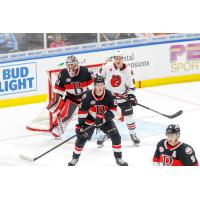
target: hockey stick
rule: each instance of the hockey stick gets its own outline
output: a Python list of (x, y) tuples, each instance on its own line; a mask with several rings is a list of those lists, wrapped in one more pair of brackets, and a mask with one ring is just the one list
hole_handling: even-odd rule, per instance
[(184, 111), (180, 110), (177, 112), (171, 115), (167, 115), (159, 112), (155, 110), (141, 104), (137, 103), (137, 105), (149, 110), (163, 116), (171, 119), (175, 118), (181, 115), (183, 112)]
[[(171, 115), (168, 115), (155, 110), (141, 104), (137, 103), (136, 105), (140, 106), (151, 111), (163, 116), (168, 118), (171, 119), (175, 118), (179, 116), (183, 113), (183, 110), (179, 110), (179, 111)], [(128, 98), (123, 98), (122, 95), (120, 99), (124, 99), (130, 101)]]
[[(30, 161), (34, 162), (35, 161), (39, 159), (52, 151), (62, 145), (69, 141), (75, 137), (76, 137), (76, 134), (72, 136), (61, 143), (52, 148), (40, 155), (34, 158), (29, 157), (24, 155), (19, 155), (19, 158), (23, 160)], [(84, 132), (95, 126), (95, 125), (96, 124), (92, 125), (80, 131), (83, 132)]]

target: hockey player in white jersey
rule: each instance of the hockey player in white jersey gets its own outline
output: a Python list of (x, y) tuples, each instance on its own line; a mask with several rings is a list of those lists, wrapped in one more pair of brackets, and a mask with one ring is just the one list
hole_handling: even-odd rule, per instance
[[(118, 50), (115, 53), (113, 62), (110, 62), (105, 65), (100, 72), (101, 76), (105, 77), (106, 89), (107, 89), (111, 91), (115, 96), (117, 100), (118, 106), (119, 106), (121, 110), (127, 125), (130, 135), (131, 139), (133, 143), (139, 145), (140, 141), (136, 134), (136, 128), (135, 121), (133, 117), (133, 110), (132, 106), (136, 106), (137, 104), (137, 100), (135, 94), (135, 84), (132, 70), (124, 63), (123, 58), (123, 52)], [(106, 138), (106, 136), (105, 135), (101, 135), (97, 142), (98, 146), (102, 146)]]

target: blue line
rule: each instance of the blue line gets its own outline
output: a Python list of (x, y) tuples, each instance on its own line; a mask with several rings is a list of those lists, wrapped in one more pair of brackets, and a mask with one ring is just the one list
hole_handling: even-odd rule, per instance
[(41, 59), (54, 57), (65, 56), (73, 54), (73, 55), (77, 54), (81, 54), (94, 52), (105, 51), (117, 49), (129, 48), (134, 47), (148, 46), (155, 45), (171, 43), (185, 42), (190, 41), (196, 41), (200, 40), (200, 38), (194, 38), (190, 39), (186, 39), (178, 40), (168, 41), (156, 42), (152, 42), (141, 44), (136, 44), (124, 45), (112, 47), (103, 48), (99, 48), (91, 50), (90, 48), (90, 50), (76, 51), (67, 52), (58, 54), (48, 55), (41, 56), (37, 57), (31, 57), (17, 60), (7, 61), (0, 62), (0, 64), (7, 63), (17, 62), (29, 60), (37, 60)]

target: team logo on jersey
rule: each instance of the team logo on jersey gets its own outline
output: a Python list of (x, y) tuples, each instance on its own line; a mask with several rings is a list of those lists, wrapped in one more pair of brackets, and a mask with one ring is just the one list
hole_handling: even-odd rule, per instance
[(159, 150), (161, 153), (164, 152), (164, 148), (163, 147), (159, 147)]
[(97, 102), (94, 100), (93, 100), (89, 103), (92, 105), (93, 105)]
[(190, 154), (188, 155), (192, 154), (193, 151), (191, 147), (187, 147), (185, 150), (186, 154)]
[(172, 157), (167, 155), (163, 155), (163, 160), (162, 161), (164, 166), (171, 166), (173, 162), (173, 158)]
[(66, 81), (67, 82), (71, 82), (71, 78), (67, 78)]
[(121, 80), (121, 76), (117, 75), (112, 75), (112, 77), (110, 81), (112, 87), (116, 87), (120, 86), (122, 81)]
[(104, 105), (96, 105), (96, 109), (97, 113), (98, 113), (101, 114), (99, 113), (103, 114), (104, 113), (106, 109)]

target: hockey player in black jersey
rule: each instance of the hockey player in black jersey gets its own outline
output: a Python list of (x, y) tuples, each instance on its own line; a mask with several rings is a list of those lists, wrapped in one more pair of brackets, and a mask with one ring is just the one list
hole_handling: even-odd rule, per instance
[(197, 166), (199, 165), (193, 149), (190, 145), (183, 143), (179, 141), (180, 133), (180, 129), (178, 125), (177, 125), (172, 124), (167, 127), (166, 132), (167, 139), (164, 139), (160, 141), (157, 145), (157, 146), (153, 159), (153, 165), (160, 166)]
[(50, 131), (54, 137), (58, 138), (60, 137), (62, 132), (60, 127), (60, 123), (58, 122), (62, 121), (62, 129), (65, 129), (67, 124), (72, 118), (75, 113), (76, 110), (81, 102), (83, 94), (88, 90), (88, 86), (93, 83), (93, 73), (89, 72), (87, 68), (83, 66), (79, 66), (79, 64), (78, 59), (74, 56), (72, 55), (67, 57), (66, 64), (66, 68), (62, 69), (60, 73), (54, 87), (54, 98), (49, 104), (47, 108), (52, 113), (57, 115), (56, 119), (53, 121), (53, 125), (50, 129)]
[[(122, 160), (121, 143), (121, 138), (117, 128), (113, 120), (117, 107), (115, 97), (111, 93), (111, 92), (105, 89), (104, 77), (97, 76), (94, 81), (94, 90), (90, 90), (84, 95), (83, 100), (78, 112), (78, 123), (76, 126), (76, 130), (77, 138), (75, 143), (75, 147), (73, 153), (72, 160), (68, 164), (68, 166), (75, 166), (79, 159), (80, 155), (87, 140), (90, 140), (94, 131), (95, 127), (97, 127), (111, 138), (112, 143), (112, 147), (117, 164), (121, 166), (128, 166), (128, 163)], [(82, 130), (90, 126), (91, 128), (84, 132)]]

